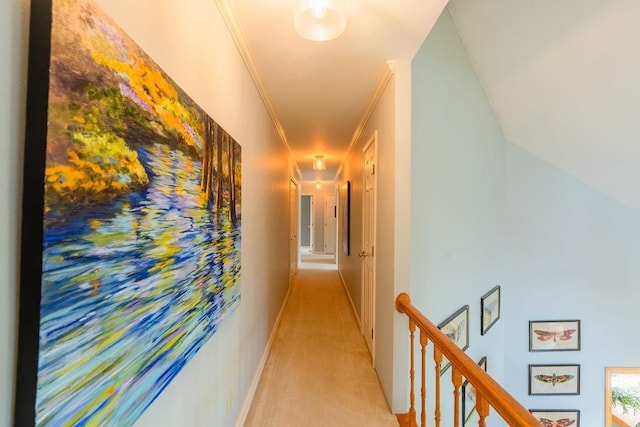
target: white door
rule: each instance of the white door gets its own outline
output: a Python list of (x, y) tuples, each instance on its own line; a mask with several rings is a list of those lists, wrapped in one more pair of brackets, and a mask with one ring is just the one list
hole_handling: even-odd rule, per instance
[(297, 232), (298, 226), (298, 196), (297, 185), (292, 179), (290, 182), (290, 283), (297, 271), (298, 257), (298, 236)]
[(375, 237), (376, 175), (375, 155), (376, 145), (374, 136), (365, 148), (363, 157), (364, 167), (363, 192), (363, 234), (362, 249), (359, 255), (362, 259), (362, 331), (373, 359), (374, 357), (374, 342), (375, 304)]
[(335, 254), (336, 238), (336, 198), (335, 194), (325, 194), (324, 219), (324, 252), (327, 254)]

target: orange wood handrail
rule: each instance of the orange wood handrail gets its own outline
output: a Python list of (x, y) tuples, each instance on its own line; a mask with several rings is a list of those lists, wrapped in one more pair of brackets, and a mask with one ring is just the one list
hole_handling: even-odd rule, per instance
[(482, 396), (486, 403), (496, 411), (509, 425), (523, 427), (540, 427), (541, 423), (467, 355), (460, 349), (416, 308), (411, 303), (409, 295), (402, 292), (396, 299), (396, 309), (400, 312), (406, 314), (417, 327), (426, 334), (428, 338), (452, 364), (476, 389), (478, 394)]

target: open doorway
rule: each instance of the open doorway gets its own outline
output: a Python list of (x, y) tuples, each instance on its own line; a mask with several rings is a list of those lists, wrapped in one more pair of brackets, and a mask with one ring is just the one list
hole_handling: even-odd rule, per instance
[(337, 269), (335, 250), (336, 241), (335, 212), (335, 186), (331, 184), (303, 183), (300, 204), (300, 261), (299, 268), (304, 269)]
[(301, 195), (300, 212), (300, 244), (302, 253), (308, 252), (310, 253), (313, 246), (313, 235), (312, 231), (313, 227), (313, 195)]

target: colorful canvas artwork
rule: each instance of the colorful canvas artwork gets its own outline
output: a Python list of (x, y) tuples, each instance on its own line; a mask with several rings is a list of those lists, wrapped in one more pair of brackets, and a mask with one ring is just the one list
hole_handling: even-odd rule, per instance
[[(49, 3), (33, 1), (25, 173), (19, 364), (16, 421), (40, 425), (132, 425), (144, 411), (212, 335), (240, 302), (241, 186), (241, 146), (173, 82), (96, 4), (88, 0), (53, 0)], [(49, 85), (45, 88), (39, 73), (44, 58)], [(52, 17), (50, 33), (46, 27), (48, 13)], [(38, 111), (46, 111), (46, 121), (39, 119)]]

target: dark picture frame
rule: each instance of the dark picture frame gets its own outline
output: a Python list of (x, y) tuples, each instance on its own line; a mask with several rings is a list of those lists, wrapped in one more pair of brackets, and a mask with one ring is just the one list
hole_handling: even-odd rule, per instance
[(556, 425), (560, 425), (570, 427), (580, 427), (580, 410), (572, 409), (530, 409), (529, 412), (537, 418), (544, 426), (549, 425), (551, 426)]
[(563, 364), (533, 365), (529, 365), (529, 395), (580, 395), (580, 364)]
[[(448, 317), (438, 325), (438, 328), (446, 335), (464, 352), (469, 346), (469, 305), (465, 305)], [(451, 365), (444, 355), (443, 360), (444, 367), (441, 368), (441, 374), (443, 374)]]
[(467, 425), (472, 415), (475, 410), (476, 400), (476, 389), (469, 381), (465, 381), (462, 386), (461, 393), (461, 397), (462, 403), (461, 407), (462, 415), (462, 422), (463, 426)]
[[(461, 397), (462, 395), (462, 403), (461, 408), (462, 414), (463, 426), (468, 423), (475, 409), (476, 401), (476, 391), (474, 386), (466, 379), (462, 386)], [(487, 373), (487, 357), (483, 356), (477, 364)]]
[(31, 1), (23, 194), (19, 323), (14, 425), (132, 425), (240, 305), (241, 193), (241, 146), (183, 90), (92, 0), (76, 0), (70, 9), (60, 0)]
[(481, 297), (481, 335), (485, 335), (500, 318), (501, 306), (501, 286), (496, 286)]
[(346, 256), (350, 256), (350, 209), (351, 187), (351, 183), (348, 179), (340, 188), (341, 216), (341, 226), (342, 232), (343, 250)]
[(581, 348), (581, 324), (580, 320), (537, 320), (535, 321), (529, 321), (529, 351), (533, 352), (544, 351), (579, 351)]

